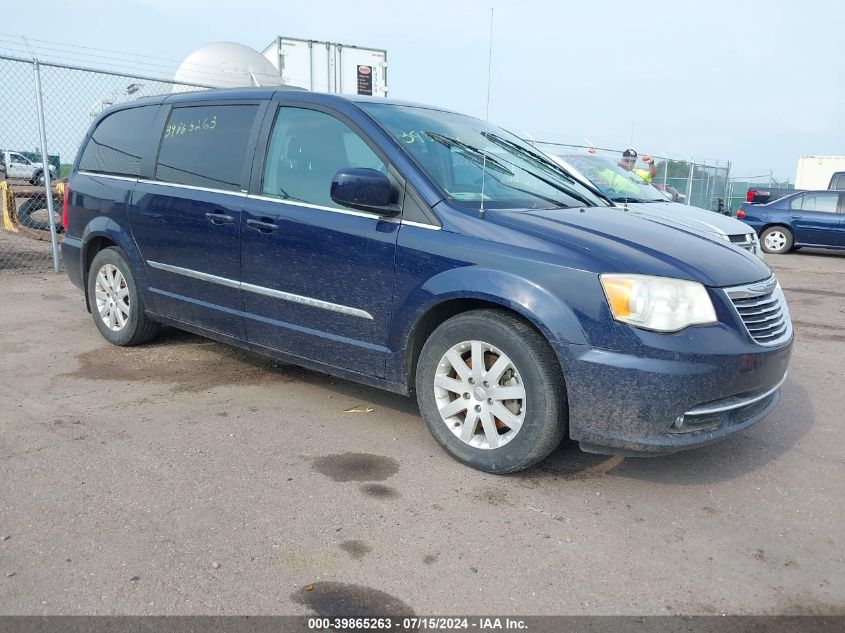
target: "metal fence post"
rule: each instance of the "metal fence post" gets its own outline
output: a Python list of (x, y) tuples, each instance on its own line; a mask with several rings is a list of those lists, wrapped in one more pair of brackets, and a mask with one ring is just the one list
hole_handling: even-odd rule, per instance
[(692, 200), (692, 195), (693, 179), (695, 163), (691, 161), (690, 166), (688, 177), (687, 188), (687, 195), (686, 204), (691, 206)]
[(40, 141), (46, 202), (48, 213), (48, 218), (51, 240), (51, 248), (53, 260), (53, 269), (56, 274), (60, 271), (60, 261), (55, 220), (50, 169), (48, 158), (45, 121), (39, 62), (35, 59), (33, 65), (35, 80), (37, 115), (40, 134)]

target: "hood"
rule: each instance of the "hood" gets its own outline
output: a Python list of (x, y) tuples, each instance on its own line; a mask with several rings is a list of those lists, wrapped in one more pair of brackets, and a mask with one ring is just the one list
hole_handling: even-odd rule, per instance
[(487, 220), (566, 246), (586, 250), (604, 260), (607, 269), (597, 272), (632, 272), (697, 281), (712, 287), (724, 287), (750, 283), (768, 278), (772, 274), (768, 266), (757, 257), (743, 250), (731, 247), (729, 242), (705, 237), (696, 230), (682, 228), (674, 224), (658, 222), (641, 211), (610, 207), (589, 207), (585, 208), (507, 211), (487, 210)]
[(645, 203), (627, 203), (628, 210), (635, 214), (640, 214), (654, 221), (690, 230), (719, 235), (744, 235), (755, 232), (750, 226), (734, 218), (696, 207), (679, 203), (658, 201)]

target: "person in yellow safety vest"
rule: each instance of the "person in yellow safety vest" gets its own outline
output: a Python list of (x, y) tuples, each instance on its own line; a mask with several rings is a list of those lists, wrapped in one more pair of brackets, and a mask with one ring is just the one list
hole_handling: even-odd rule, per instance
[(648, 155), (642, 155), (642, 161), (650, 168), (646, 170), (634, 167), (637, 159), (637, 153), (634, 149), (630, 148), (625, 150), (619, 163), (624, 169), (634, 172), (644, 180), (650, 184), (656, 175), (656, 167), (653, 158)]

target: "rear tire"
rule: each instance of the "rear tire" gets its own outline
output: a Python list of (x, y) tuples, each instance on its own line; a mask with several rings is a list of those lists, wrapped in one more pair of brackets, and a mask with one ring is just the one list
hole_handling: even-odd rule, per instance
[(130, 267), (122, 251), (116, 247), (109, 247), (97, 253), (88, 272), (87, 287), (89, 303), (96, 327), (107, 341), (117, 346), (134, 346), (149, 342), (158, 334), (161, 326), (147, 317)]
[(441, 324), (430, 336), (424, 345), (418, 360), (415, 387), (421, 414), (430, 431), (441, 447), (459, 462), (485, 472), (500, 474), (515, 472), (530, 467), (545, 458), (559, 445), (565, 434), (567, 417), (566, 395), (564, 381), (556, 356), (547, 341), (527, 323), (508, 312), (497, 310), (477, 310), (458, 315)]
[(783, 254), (788, 252), (792, 249), (794, 241), (792, 232), (788, 229), (782, 226), (772, 226), (763, 231), (760, 238), (761, 246), (764, 252), (772, 254)]

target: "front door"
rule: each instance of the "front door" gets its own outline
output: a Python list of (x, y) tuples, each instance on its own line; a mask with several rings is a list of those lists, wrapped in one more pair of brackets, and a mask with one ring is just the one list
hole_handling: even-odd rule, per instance
[(164, 316), (238, 338), (244, 338), (241, 291), (240, 240), (241, 215), (249, 173), (250, 153), (256, 131), (259, 106), (255, 104), (205, 104), (172, 108), (165, 123), (152, 179), (140, 179), (134, 190), (130, 210), (133, 235), (146, 262), (151, 291), (155, 296), (156, 311)]
[(34, 173), (34, 168), (31, 162), (20, 154), (14, 153), (10, 153), (10, 163), (7, 170), (7, 177), (11, 179), (29, 179), (33, 177)]
[(370, 167), (387, 173), (387, 166), (358, 133), (336, 115), (315, 109), (282, 106), (277, 110), (269, 137), (259, 195), (247, 197), (242, 218), (242, 287), (248, 340), (253, 343), (344, 368), (384, 376), (391, 311), (394, 257), (399, 221), (341, 207), (330, 199), (330, 185), (337, 170), (349, 167)]
[(837, 242), (841, 216), (838, 212), (840, 196), (838, 192), (821, 191), (805, 193), (792, 199), (790, 203), (790, 219), (795, 232), (795, 242), (799, 243), (826, 246), (834, 246)]

